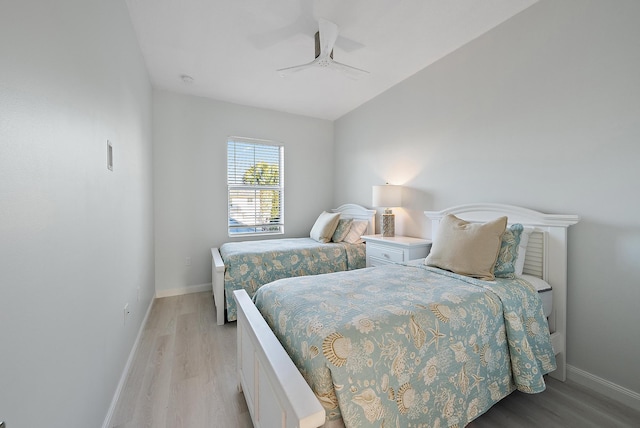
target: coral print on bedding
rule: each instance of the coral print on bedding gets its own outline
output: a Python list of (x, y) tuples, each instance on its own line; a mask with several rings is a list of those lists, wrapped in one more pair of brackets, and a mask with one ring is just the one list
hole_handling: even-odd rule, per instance
[(310, 238), (291, 238), (285, 239), (239, 242), (221, 245), (220, 252), (225, 262), (225, 295), (228, 321), (235, 321), (237, 316), (236, 304), (233, 298), (233, 290), (245, 289), (250, 297), (264, 284), (283, 278), (307, 275), (314, 275), (361, 268), (365, 267), (366, 261), (364, 244), (334, 243), (320, 243)]
[(264, 286), (255, 295), (255, 303), (325, 408), (328, 422), (342, 418), (346, 427), (463, 427), (515, 389), (529, 393), (541, 392), (545, 387), (543, 375), (555, 369), (555, 359), (540, 299), (535, 289), (523, 279), (500, 279), (490, 282), (471, 278), (424, 265), (422, 259), (402, 265), (390, 265), (353, 272), (280, 280)]

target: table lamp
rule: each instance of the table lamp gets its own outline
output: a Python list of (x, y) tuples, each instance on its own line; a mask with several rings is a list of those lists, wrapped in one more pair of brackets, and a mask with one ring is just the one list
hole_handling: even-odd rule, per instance
[(382, 237), (395, 237), (395, 216), (390, 208), (395, 207), (401, 207), (401, 196), (402, 186), (399, 186), (386, 184), (384, 185), (374, 185), (372, 195), (372, 205), (375, 207), (384, 207), (385, 209), (382, 218)]

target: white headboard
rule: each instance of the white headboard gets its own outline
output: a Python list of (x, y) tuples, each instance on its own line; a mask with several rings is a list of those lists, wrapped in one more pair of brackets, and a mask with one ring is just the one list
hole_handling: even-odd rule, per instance
[(579, 221), (579, 217), (575, 215), (563, 215), (547, 214), (521, 207), (499, 204), (478, 203), (454, 206), (440, 211), (425, 211), (425, 215), (432, 220), (432, 237), (436, 236), (440, 221), (446, 214), (452, 214), (467, 221), (476, 222), (486, 222), (502, 216), (507, 216), (509, 224), (520, 223), (525, 227), (533, 227), (534, 231), (530, 237), (525, 260), (525, 273), (534, 275), (543, 279), (551, 285), (553, 290), (553, 309), (552, 314), (549, 318), (549, 324), (555, 351), (561, 354), (560, 358), (557, 357), (558, 368), (554, 373), (556, 378), (564, 380), (566, 376), (565, 368), (567, 275), (567, 228)]
[[(562, 258), (566, 260), (566, 229), (579, 221), (579, 217), (574, 215), (555, 215), (547, 214), (521, 207), (499, 204), (467, 204), (452, 207), (441, 211), (425, 211), (425, 215), (432, 220), (432, 237), (436, 236), (440, 220), (447, 214), (452, 214), (467, 221), (476, 222), (487, 222), (502, 216), (508, 216), (508, 224), (520, 223), (526, 227), (533, 227), (534, 231), (531, 236), (527, 248), (527, 255), (525, 261), (525, 273), (533, 275), (543, 279), (553, 285), (553, 280), (549, 279), (548, 263), (550, 250), (559, 252)], [(557, 237), (560, 247), (548, 249), (549, 233), (553, 230)], [(566, 261), (563, 273), (566, 275)], [(554, 260), (556, 259), (554, 251)]]
[(376, 210), (371, 210), (359, 205), (355, 204), (344, 204), (335, 209), (331, 210), (334, 212), (341, 212), (341, 218), (345, 218), (347, 219), (351, 218), (361, 220), (368, 220), (368, 226), (365, 234), (370, 235), (375, 233), (375, 218)]

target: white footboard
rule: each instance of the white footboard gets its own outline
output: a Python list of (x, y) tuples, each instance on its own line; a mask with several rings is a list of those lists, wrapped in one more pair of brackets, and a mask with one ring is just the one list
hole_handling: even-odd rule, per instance
[(225, 266), (221, 256), (220, 255), (218, 248), (211, 248), (212, 258), (212, 288), (214, 301), (216, 309), (216, 317), (218, 325), (223, 325), (225, 321), (225, 310), (224, 281)]
[(245, 290), (236, 290), (233, 295), (237, 303), (237, 365), (239, 386), (244, 393), (254, 426), (258, 428), (317, 428), (325, 423), (325, 411), (316, 397), (292, 361), (255, 306)]

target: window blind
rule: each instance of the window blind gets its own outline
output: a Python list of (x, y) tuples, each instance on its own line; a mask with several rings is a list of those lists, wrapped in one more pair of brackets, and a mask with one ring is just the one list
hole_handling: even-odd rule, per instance
[(283, 163), (284, 146), (274, 142), (234, 137), (230, 137), (227, 143), (228, 231), (230, 236), (254, 234), (284, 234), (283, 200), (284, 196)]

